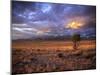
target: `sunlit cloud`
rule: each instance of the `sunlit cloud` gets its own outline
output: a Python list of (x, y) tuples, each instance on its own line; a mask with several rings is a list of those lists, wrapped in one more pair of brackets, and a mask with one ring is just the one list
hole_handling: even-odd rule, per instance
[(83, 16), (79, 17), (74, 17), (70, 19), (69, 20), (67, 23), (66, 25), (65, 23), (65, 28), (75, 29), (79, 29), (83, 27), (84, 27), (87, 22), (87, 18), (85, 17), (81, 17)]
[(66, 28), (77, 29), (81, 28), (83, 25), (83, 24), (76, 21), (74, 21), (70, 23), (66, 26)]

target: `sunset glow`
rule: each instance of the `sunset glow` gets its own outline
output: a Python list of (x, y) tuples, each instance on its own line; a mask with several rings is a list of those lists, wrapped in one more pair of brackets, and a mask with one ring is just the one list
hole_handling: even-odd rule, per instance
[(73, 21), (69, 23), (68, 24), (66, 27), (66, 28), (77, 29), (81, 28), (83, 25), (82, 23), (75, 21)]

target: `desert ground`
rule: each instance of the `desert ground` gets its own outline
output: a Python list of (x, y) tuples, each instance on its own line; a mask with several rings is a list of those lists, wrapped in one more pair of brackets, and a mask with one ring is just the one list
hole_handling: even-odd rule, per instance
[(75, 50), (73, 49), (73, 45), (72, 41), (40, 41), (24, 40), (18, 40), (20, 41), (16, 40), (18, 41), (12, 41), (12, 73), (15, 74), (33, 73), (47, 72), (51, 72), (66, 71), (83, 70), (96, 69), (96, 41), (94, 40), (86, 40), (80, 41), (79, 45), (77, 50)]

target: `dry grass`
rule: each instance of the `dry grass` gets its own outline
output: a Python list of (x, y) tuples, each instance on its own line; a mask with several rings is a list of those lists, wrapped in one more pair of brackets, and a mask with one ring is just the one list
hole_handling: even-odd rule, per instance
[[(71, 47), (70, 50), (68, 46), (72, 47), (72, 46), (71, 42), (67, 43), (67, 46), (65, 41), (64, 43), (62, 42), (60, 43), (54, 43), (54, 45), (52, 41), (51, 43), (49, 42), (45, 42), (45, 44), (37, 42), (39, 43), (39, 46), (36, 42), (36, 44), (31, 42), (29, 42), (29, 46), (26, 42), (27, 45), (25, 46), (21, 44), (23, 43), (20, 43), (20, 46), (18, 43), (14, 43), (13, 45), (12, 56), (12, 70), (13, 74), (24, 73), (33, 73), (48, 72), (67, 71), (82, 70), (95, 69), (96, 67), (96, 57), (95, 42), (93, 41), (89, 42), (88, 40), (86, 44), (86, 41), (82, 41), (80, 45), (78, 50), (73, 50)], [(61, 44), (61, 45), (57, 46), (59, 44)], [(55, 45), (55, 49), (54, 47)], [(63, 43), (63, 46), (62, 44)], [(66, 48), (65, 46), (66, 45)], [(64, 49), (63, 47), (64, 46)]]

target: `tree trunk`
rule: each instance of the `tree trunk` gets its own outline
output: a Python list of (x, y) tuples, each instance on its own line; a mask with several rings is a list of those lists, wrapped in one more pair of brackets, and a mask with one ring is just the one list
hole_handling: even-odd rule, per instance
[(73, 42), (73, 49), (76, 50), (77, 48), (77, 42)]

